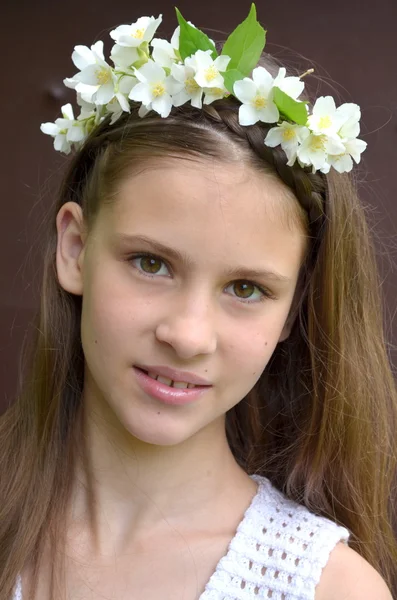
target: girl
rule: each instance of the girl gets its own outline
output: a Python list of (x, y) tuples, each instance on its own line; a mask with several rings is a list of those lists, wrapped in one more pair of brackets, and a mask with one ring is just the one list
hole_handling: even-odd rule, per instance
[[(101, 43), (75, 49), (73, 59), (80, 72), (64, 82), (76, 90), (82, 114), (75, 120), (69, 106), (63, 107), (63, 118), (41, 128), (54, 137), (57, 150), (76, 150), (49, 218), (40, 311), (19, 397), (0, 420), (0, 600), (78, 598), (190, 600), (252, 599), (389, 600), (397, 549), (392, 523), (391, 491), (396, 464), (397, 396), (385, 347), (378, 275), (366, 218), (348, 172), (366, 145), (358, 139), (359, 108), (351, 103), (336, 109), (330, 97), (306, 105), (302, 102), (303, 78), (289, 77), (262, 53), (265, 37), (252, 8), (248, 17), (228, 39), (219, 55), (212, 41), (178, 15), (179, 27), (170, 43), (153, 37), (161, 19), (145, 17), (113, 31), (112, 67), (104, 60)], [(247, 39), (255, 50), (245, 64)]]

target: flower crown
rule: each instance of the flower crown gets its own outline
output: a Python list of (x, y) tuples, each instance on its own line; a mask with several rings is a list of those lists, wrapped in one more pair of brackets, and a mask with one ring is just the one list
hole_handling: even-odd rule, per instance
[(248, 17), (232, 32), (218, 55), (214, 41), (186, 20), (176, 8), (178, 26), (170, 41), (153, 37), (163, 18), (142, 17), (130, 25), (121, 25), (109, 33), (115, 42), (110, 55), (114, 68), (105, 61), (102, 40), (89, 47), (76, 45), (71, 59), (80, 71), (71, 78), (64, 79), (64, 85), (76, 91), (80, 114), (75, 120), (71, 103), (62, 107), (62, 116), (53, 123), (42, 123), (41, 131), (54, 137), (54, 149), (68, 154), (73, 146), (78, 149), (93, 129), (111, 114), (110, 125), (114, 124), (124, 112), (130, 112), (130, 99), (141, 104), (138, 115), (143, 118), (152, 110), (164, 118), (168, 117), (172, 109), (188, 102), (196, 109), (233, 94), (240, 102), (239, 123), (244, 126), (253, 125), (259, 121), (274, 125), (267, 133), (264, 144), (270, 147), (281, 145), (291, 167), (297, 161), (301, 167), (312, 167), (313, 174), (317, 170), (327, 174), (332, 166), (341, 173), (351, 171), (354, 162), (359, 163), (367, 143), (357, 138), (360, 131), (360, 106), (352, 103), (343, 104), (337, 108), (331, 96), (319, 97), (310, 111), (307, 101), (298, 100), (305, 87), (302, 78), (314, 70), (311, 69), (299, 77), (286, 76), (286, 68), (280, 68), (275, 78), (263, 67), (257, 65), (265, 45), (266, 32), (256, 19), (256, 7), (252, 4)]

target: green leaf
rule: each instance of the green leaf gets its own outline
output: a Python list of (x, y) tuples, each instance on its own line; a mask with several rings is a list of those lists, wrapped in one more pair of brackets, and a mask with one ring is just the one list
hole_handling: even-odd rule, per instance
[(218, 55), (214, 45), (207, 35), (200, 30), (193, 27), (184, 19), (179, 10), (175, 8), (180, 29), (179, 50), (182, 61), (189, 57), (198, 50), (211, 50), (211, 55), (214, 60)]
[(230, 93), (234, 94), (233, 87), (235, 82), (244, 78), (244, 76), (241, 72), (236, 69), (228, 69), (226, 72), (222, 73), (222, 75), (224, 79), (224, 83), (226, 88)]
[(285, 116), (288, 120), (292, 121), (299, 125), (306, 125), (308, 117), (306, 106), (307, 102), (300, 102), (293, 99), (282, 91), (279, 87), (274, 87), (273, 89), (274, 93), (273, 100), (277, 106), (281, 114)]
[(257, 66), (258, 62), (266, 43), (266, 32), (256, 19), (256, 7), (253, 3), (247, 18), (230, 34), (223, 47), (221, 55), (230, 56), (231, 60), (228, 66), (229, 69), (236, 69), (241, 72), (245, 76), (250, 76), (253, 69)]

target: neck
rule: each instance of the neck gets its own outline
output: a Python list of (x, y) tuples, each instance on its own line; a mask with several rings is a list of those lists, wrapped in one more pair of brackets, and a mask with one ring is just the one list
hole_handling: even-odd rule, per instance
[(113, 552), (116, 547), (122, 549), (145, 536), (161, 534), (164, 525), (176, 527), (187, 535), (205, 523), (208, 527), (219, 525), (216, 520), (230, 511), (231, 515), (246, 508), (256, 489), (256, 485), (241, 468), (234, 459), (226, 438), (224, 415), (181, 443), (173, 446), (159, 446), (143, 442), (127, 432), (105, 406), (92, 405), (86, 396), (83, 403), (82, 422), (84, 448), (76, 464), (76, 474), (72, 497), (71, 524), (88, 525), (86, 532), (97, 550), (104, 553), (108, 547)]

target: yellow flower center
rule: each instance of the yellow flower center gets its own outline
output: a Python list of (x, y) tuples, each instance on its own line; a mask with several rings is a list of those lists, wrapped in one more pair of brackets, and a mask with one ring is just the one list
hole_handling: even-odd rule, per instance
[(137, 39), (143, 39), (145, 31), (145, 29), (137, 29), (130, 35), (133, 37)]
[(218, 75), (219, 73), (215, 66), (213, 65), (211, 65), (207, 70), (206, 68), (205, 74), (206, 80), (209, 82), (213, 81)]
[(111, 78), (110, 71), (108, 70), (104, 67), (100, 68), (102, 69), (97, 69), (95, 73), (97, 79), (98, 85), (104, 85), (109, 82)]
[(284, 140), (288, 141), (296, 138), (296, 134), (293, 128), (285, 128), (282, 133)]
[(331, 118), (328, 116), (324, 116), (319, 119), (319, 128), (324, 129), (325, 129), (329, 128), (332, 124)]
[(165, 87), (161, 82), (156, 84), (152, 87), (152, 93), (154, 97), (158, 97), (162, 96), (165, 92)]
[(197, 83), (194, 79), (195, 78), (191, 77), (185, 80), (185, 88), (187, 92), (187, 93), (192, 94), (198, 90), (200, 86)]
[(324, 151), (325, 149), (325, 143), (326, 137), (324, 136), (312, 136), (312, 138), (310, 142), (310, 149), (315, 152), (320, 151)]
[(223, 96), (225, 94), (225, 90), (221, 88), (212, 88), (211, 90), (211, 94), (215, 95), (219, 95)]
[(262, 109), (266, 107), (267, 103), (267, 101), (265, 97), (258, 94), (254, 97), (253, 102), (253, 104), (256, 109)]

